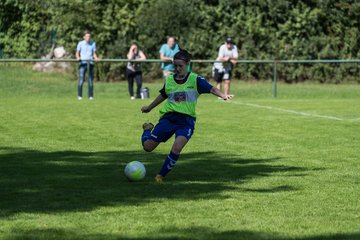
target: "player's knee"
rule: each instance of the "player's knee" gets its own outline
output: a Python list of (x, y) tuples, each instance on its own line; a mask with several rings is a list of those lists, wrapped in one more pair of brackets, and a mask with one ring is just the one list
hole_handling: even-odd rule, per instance
[(146, 145), (143, 145), (143, 147), (144, 151), (148, 152), (152, 152), (154, 149)]
[(143, 147), (144, 151), (149, 152), (151, 152), (156, 148), (150, 144), (149, 145), (146, 141), (143, 145)]
[(172, 148), (172, 152), (178, 155), (179, 155), (182, 149), (182, 147), (178, 145), (174, 145)]

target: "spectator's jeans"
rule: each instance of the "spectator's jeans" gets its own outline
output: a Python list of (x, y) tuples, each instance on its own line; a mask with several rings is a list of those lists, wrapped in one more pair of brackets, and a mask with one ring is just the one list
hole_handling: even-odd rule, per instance
[(85, 75), (87, 71), (88, 66), (89, 66), (89, 70), (88, 85), (88, 97), (93, 97), (93, 85), (94, 69), (94, 65), (85, 63), (86, 64), (81, 63), (79, 67), (79, 73), (78, 92), (78, 96), (81, 97), (82, 97), (82, 88), (84, 81)]

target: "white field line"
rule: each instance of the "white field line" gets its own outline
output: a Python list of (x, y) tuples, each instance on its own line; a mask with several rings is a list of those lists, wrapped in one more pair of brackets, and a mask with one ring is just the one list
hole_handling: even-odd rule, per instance
[(316, 118), (320, 118), (332, 120), (343, 121), (359, 121), (360, 119), (360, 118), (349, 118), (351, 119), (337, 117), (333, 116), (324, 115), (314, 114), (303, 112), (298, 111), (289, 109), (285, 109), (274, 107), (269, 106), (261, 105), (250, 103), (237, 102), (231, 101), (225, 102), (235, 104), (248, 106), (256, 108), (267, 109), (272, 111), (276, 111), (288, 113), (310, 117)]

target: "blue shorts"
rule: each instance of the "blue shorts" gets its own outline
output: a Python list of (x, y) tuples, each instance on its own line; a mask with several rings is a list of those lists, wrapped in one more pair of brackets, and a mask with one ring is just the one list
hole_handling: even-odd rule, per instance
[(189, 140), (193, 134), (195, 125), (196, 119), (190, 116), (178, 113), (168, 113), (160, 119), (158, 123), (154, 128), (151, 134), (150, 139), (156, 142), (166, 142), (174, 133), (176, 137), (183, 136)]

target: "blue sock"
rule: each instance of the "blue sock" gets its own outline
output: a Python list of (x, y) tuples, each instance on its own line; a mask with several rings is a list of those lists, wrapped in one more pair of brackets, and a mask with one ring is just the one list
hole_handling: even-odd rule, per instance
[(143, 145), (145, 141), (149, 139), (151, 135), (151, 131), (149, 130), (144, 130), (144, 131), (141, 138), (142, 144)]
[(159, 174), (164, 177), (168, 174), (175, 165), (177, 161), (178, 160), (180, 155), (178, 155), (174, 153), (171, 151), (169, 155), (167, 157), (161, 169), (160, 170)]

